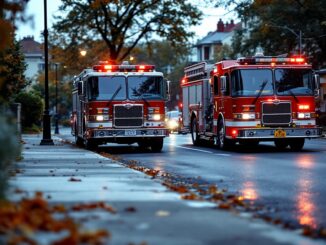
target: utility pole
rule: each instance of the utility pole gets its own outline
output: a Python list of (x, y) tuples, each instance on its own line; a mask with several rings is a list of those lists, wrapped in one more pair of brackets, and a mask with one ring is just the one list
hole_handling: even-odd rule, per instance
[(48, 80), (48, 40), (47, 19), (47, 0), (44, 0), (44, 43), (45, 63), (45, 95), (44, 99), (45, 103), (45, 107), (43, 117), (43, 137), (40, 143), (40, 145), (54, 145), (53, 141), (51, 138), (51, 123), (50, 119), (51, 117), (49, 114), (49, 101)]
[(58, 134), (59, 134), (59, 128), (58, 123), (59, 119), (58, 110), (58, 73), (57, 69), (58, 67), (58, 63), (53, 64), (55, 65), (55, 132), (53, 133)]

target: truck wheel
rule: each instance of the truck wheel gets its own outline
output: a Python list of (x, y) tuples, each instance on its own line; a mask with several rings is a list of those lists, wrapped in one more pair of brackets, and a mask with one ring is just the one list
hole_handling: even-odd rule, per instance
[(138, 141), (137, 143), (140, 149), (143, 150), (147, 149), (149, 146), (148, 142), (144, 141), (146, 140), (140, 140), (142, 141)]
[(85, 140), (85, 145), (86, 149), (91, 150), (96, 150), (98, 146), (99, 145), (95, 142), (91, 140)]
[(294, 139), (289, 142), (290, 147), (292, 151), (301, 151), (305, 143), (305, 139), (303, 138), (297, 138), (299, 139)]
[(235, 141), (231, 140), (226, 138), (225, 133), (225, 129), (223, 120), (220, 120), (218, 126), (218, 132), (217, 139), (217, 143), (220, 148), (220, 149), (225, 150), (232, 148), (235, 144)]
[(197, 119), (195, 118), (194, 117), (191, 123), (191, 131), (190, 131), (193, 144), (194, 145), (200, 145), (199, 131), (198, 126)]
[(151, 144), (151, 148), (152, 152), (161, 152), (161, 151), (163, 147), (163, 138), (159, 138), (157, 139), (153, 139), (152, 143)]
[(82, 138), (78, 136), (77, 128), (76, 124), (74, 130), (75, 130), (74, 134), (75, 138), (75, 144), (78, 146), (83, 147), (84, 145), (83, 139)]
[(288, 147), (289, 143), (287, 140), (283, 139), (276, 139), (274, 142), (275, 145), (277, 149), (282, 150), (286, 149)]
[(81, 138), (77, 135), (75, 135), (75, 144), (78, 146), (83, 147), (84, 145), (83, 139)]

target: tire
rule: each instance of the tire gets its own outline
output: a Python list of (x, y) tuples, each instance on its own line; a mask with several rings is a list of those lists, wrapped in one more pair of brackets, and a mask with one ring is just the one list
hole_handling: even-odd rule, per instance
[(157, 139), (153, 139), (152, 143), (151, 144), (151, 148), (152, 152), (161, 152), (161, 151), (163, 147), (163, 142), (164, 144), (163, 138), (159, 138)]
[(222, 120), (220, 120), (218, 124), (217, 144), (218, 145), (220, 149), (225, 150), (230, 149), (235, 146), (235, 141), (231, 140), (226, 138), (225, 134), (225, 130), (224, 121)]
[(84, 142), (82, 138), (78, 136), (77, 127), (78, 126), (75, 126), (75, 130), (74, 134), (75, 138), (75, 144), (78, 146), (82, 147), (84, 146)]
[(88, 150), (92, 150), (92, 151), (97, 149), (98, 148), (98, 144), (95, 142), (91, 140), (85, 140), (85, 148)]
[(83, 139), (76, 135), (75, 136), (75, 144), (80, 147), (83, 147), (84, 145)]
[(199, 131), (198, 126), (197, 120), (198, 119), (194, 118), (193, 119), (191, 122), (191, 127), (190, 131), (193, 144), (194, 145), (198, 146), (199, 145), (200, 145)]
[(297, 138), (299, 139), (294, 139), (289, 142), (290, 147), (292, 151), (301, 151), (305, 143), (305, 139), (303, 138)]
[(280, 150), (284, 150), (288, 147), (289, 143), (288, 140), (282, 139), (278, 139), (274, 140), (274, 143), (277, 149)]
[(147, 144), (149, 143), (144, 140), (140, 140), (142, 141), (138, 141), (137, 143), (140, 149), (143, 150), (145, 150), (151, 145)]

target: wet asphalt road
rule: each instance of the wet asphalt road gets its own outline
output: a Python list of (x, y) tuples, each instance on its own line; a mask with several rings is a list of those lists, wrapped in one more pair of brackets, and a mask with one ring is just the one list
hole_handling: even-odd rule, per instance
[(102, 146), (100, 150), (120, 157), (125, 160), (136, 160), (141, 165), (190, 178), (200, 178), (204, 181), (212, 184), (216, 184), (221, 188), (226, 188), (229, 192), (238, 194), (257, 206), (264, 206), (264, 210), (268, 210), (266, 215), (273, 218), (278, 218), (293, 225), (308, 225), (314, 228), (326, 227), (326, 184), (325, 180), (326, 174), (326, 139), (307, 140), (302, 152), (277, 151), (273, 144), (264, 142), (253, 149), (248, 148), (244, 149), (238, 146), (232, 151), (222, 151), (213, 147), (196, 147), (192, 145), (190, 135), (183, 135), (173, 134), (165, 140), (162, 153), (141, 152), (136, 144), (131, 146), (111, 144)]

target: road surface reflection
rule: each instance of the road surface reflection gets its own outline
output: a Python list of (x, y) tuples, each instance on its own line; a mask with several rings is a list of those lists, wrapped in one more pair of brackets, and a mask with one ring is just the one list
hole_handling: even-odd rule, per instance
[(313, 189), (312, 191), (313, 183), (313, 179), (311, 176), (310, 171), (314, 166), (314, 158), (310, 155), (299, 155), (296, 160), (296, 164), (300, 169), (298, 181), (297, 183), (298, 191), (296, 198), (296, 203), (297, 213), (296, 217), (298, 221), (301, 225), (307, 225), (313, 228), (317, 228), (316, 217), (315, 218), (316, 206), (313, 197)]

